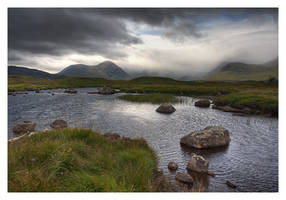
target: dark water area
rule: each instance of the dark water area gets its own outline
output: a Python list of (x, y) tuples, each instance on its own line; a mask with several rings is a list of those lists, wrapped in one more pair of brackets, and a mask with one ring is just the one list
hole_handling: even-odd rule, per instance
[[(216, 177), (206, 176), (198, 176), (192, 174), (197, 183), (194, 188), (200, 187), (202, 191), (217, 192), (278, 192), (278, 119), (259, 116), (232, 116), (232, 114), (209, 108), (199, 108), (194, 106), (195, 99), (188, 97), (183, 97), (183, 103), (174, 104), (176, 112), (170, 115), (166, 115), (155, 112), (158, 105), (143, 103), (133, 103), (117, 99), (121, 94), (107, 95), (87, 94), (88, 91), (96, 91), (96, 89), (84, 88), (78, 89), (78, 94), (66, 94), (61, 90), (45, 90), (38, 94), (31, 92), (25, 95), (8, 96), (8, 138), (14, 137), (12, 130), (16, 123), (26, 120), (30, 120), (37, 123), (36, 130), (50, 129), (50, 124), (56, 119), (63, 119), (67, 121), (70, 127), (89, 128), (101, 132), (115, 132), (123, 136), (134, 138), (143, 137), (157, 153), (159, 160), (159, 168), (163, 170), (170, 181), (175, 181), (175, 173), (169, 171), (167, 166), (170, 161), (177, 162), (179, 167), (177, 172), (186, 172), (186, 167), (192, 152), (202, 155), (210, 162), (209, 169), (215, 173)], [(182, 147), (179, 142), (181, 137), (193, 131), (202, 129), (210, 125), (221, 125), (229, 130), (231, 139), (229, 146), (207, 150), (198, 150)], [(238, 187), (234, 189), (224, 184), (228, 179)]]

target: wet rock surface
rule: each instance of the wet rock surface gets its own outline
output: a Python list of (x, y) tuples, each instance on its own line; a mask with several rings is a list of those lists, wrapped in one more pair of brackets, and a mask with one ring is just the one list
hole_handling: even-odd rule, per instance
[(173, 171), (178, 169), (178, 165), (174, 162), (169, 162), (168, 164), (168, 168), (169, 170), (173, 170)]
[(67, 122), (63, 120), (55, 120), (50, 126), (54, 129), (56, 129), (67, 128), (68, 126)]
[(21, 122), (17, 124), (16, 125), (13, 129), (13, 131), (16, 135), (20, 135), (32, 132), (35, 130), (36, 123), (34, 123), (31, 121), (24, 121), (22, 122)]
[(189, 162), (188, 161), (187, 170), (188, 170), (200, 173), (208, 173), (209, 162), (202, 156), (198, 155), (193, 153), (191, 156), (191, 158)]
[(160, 105), (156, 110), (156, 112), (167, 114), (170, 114), (176, 111), (176, 110), (171, 104), (167, 103), (164, 103)]
[(228, 145), (230, 141), (230, 138), (228, 130), (221, 126), (209, 126), (205, 128), (205, 129), (197, 131), (192, 132), (189, 134), (181, 138), (180, 143), (189, 147), (202, 149), (200, 148), (210, 148), (215, 147)]
[(193, 185), (193, 179), (190, 175), (186, 173), (182, 173), (178, 172), (176, 175), (176, 177), (175, 177), (177, 181), (184, 183), (184, 184)]
[(198, 107), (208, 108), (210, 105), (210, 101), (208, 100), (200, 100), (195, 102), (195, 106)]

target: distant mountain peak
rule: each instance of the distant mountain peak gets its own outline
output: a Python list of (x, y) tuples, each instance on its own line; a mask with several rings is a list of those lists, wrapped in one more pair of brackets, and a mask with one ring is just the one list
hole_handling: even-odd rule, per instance
[(97, 65), (85, 65), (81, 64), (71, 65), (67, 67), (57, 74), (70, 77), (92, 77), (109, 79), (116, 80), (123, 80), (131, 78), (128, 74), (117, 65), (111, 61), (106, 61), (102, 62)]

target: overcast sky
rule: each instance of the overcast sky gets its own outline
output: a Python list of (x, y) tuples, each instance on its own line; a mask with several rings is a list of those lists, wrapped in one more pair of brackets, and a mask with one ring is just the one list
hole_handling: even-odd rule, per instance
[(262, 63), (278, 57), (278, 9), (272, 9), (149, 9), (82, 9), (53, 9), (44, 8), (40, 9), (16, 8), (9, 8), (8, 13), (8, 61), (9, 65), (25, 66), (55, 73), (72, 64), (82, 63), (80, 64), (95, 65), (106, 60), (111, 60), (127, 71), (134, 70), (150, 70), (162, 73), (169, 72), (179, 73), (183, 75), (209, 71), (220, 63), (228, 61), (237, 61), (251, 63)]

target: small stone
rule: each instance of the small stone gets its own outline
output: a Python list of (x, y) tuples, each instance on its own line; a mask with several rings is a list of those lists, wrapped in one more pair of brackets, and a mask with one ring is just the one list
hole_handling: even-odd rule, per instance
[(178, 169), (178, 165), (174, 162), (169, 162), (168, 167), (169, 170), (177, 170)]
[(32, 162), (36, 162), (36, 158), (32, 158), (31, 160)]

